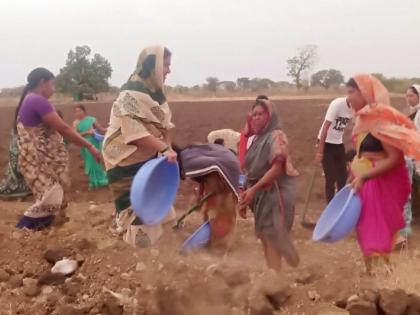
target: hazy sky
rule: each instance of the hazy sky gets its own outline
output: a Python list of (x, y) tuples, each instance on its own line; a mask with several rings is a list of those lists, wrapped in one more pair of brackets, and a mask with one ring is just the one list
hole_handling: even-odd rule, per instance
[(222, 80), (231, 80), (241, 76), (254, 77), (267, 77), (277, 81), (286, 79), (286, 59), (294, 54), (297, 48), (306, 44), (316, 44), (319, 48), (319, 61), (315, 69), (338, 68), (347, 76), (357, 72), (381, 72), (389, 76), (420, 76), (420, 0), (207, 0), (0, 0), (0, 87), (10, 87), (24, 84), (27, 73), (35, 67), (44, 66), (57, 73), (64, 64), (68, 51), (78, 45), (87, 45), (110, 61), (114, 70), (111, 82), (119, 87), (133, 70), (140, 50), (147, 45), (157, 43), (166, 45), (173, 51), (173, 67), (167, 83), (190, 85), (201, 84), (207, 76), (216, 76)]

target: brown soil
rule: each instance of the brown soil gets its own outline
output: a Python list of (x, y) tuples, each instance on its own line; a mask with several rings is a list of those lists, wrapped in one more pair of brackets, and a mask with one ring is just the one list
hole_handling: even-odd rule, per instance
[[(281, 314), (318, 314), (330, 309), (333, 302), (368, 287), (400, 287), (410, 292), (420, 293), (420, 287), (413, 278), (419, 271), (419, 228), (415, 228), (409, 251), (404, 250), (395, 254), (396, 271), (389, 276), (382, 272), (373, 280), (365, 276), (363, 264), (354, 235), (339, 243), (328, 245), (311, 241), (311, 230), (303, 228), (300, 224), (303, 202), (312, 170), (315, 139), (326, 109), (326, 99), (275, 101), (291, 143), (291, 150), (295, 163), (301, 174), (296, 221), (293, 233), (301, 256), (301, 264), (297, 270), (285, 266), (279, 280), (266, 270), (261, 246), (254, 235), (252, 218), (239, 221), (233, 249), (223, 257), (204, 251), (185, 256), (178, 255), (179, 244), (201, 223), (200, 215), (192, 216), (183, 230), (175, 232), (169, 227), (163, 239), (152, 249), (132, 249), (109, 232), (113, 207), (109, 190), (88, 191), (77, 147), (71, 146), (72, 201), (68, 210), (69, 222), (42, 232), (33, 233), (15, 230), (14, 224), (31, 201), (0, 201), (1, 218), (0, 222), (0, 314), (118, 314), (122, 312), (107, 290), (123, 295), (124, 314), (248, 314), (249, 307), (260, 303), (251, 296), (258, 290), (258, 282), (267, 277), (278, 285), (291, 284), (291, 296), (276, 313)], [(175, 102), (171, 104), (176, 125), (175, 142), (181, 145), (204, 140), (209, 131), (221, 128), (241, 129), (251, 102), (247, 101), (199, 102)], [(54, 286), (43, 285), (40, 293), (25, 281), (22, 288), (22, 278), (37, 279), (52, 267), (43, 256), (48, 249), (60, 249), (62, 255), (80, 260), (81, 266), (74, 275), (66, 279), (53, 279)], [(13, 108), (0, 108), (0, 134), (3, 139), (0, 146), (0, 167), (7, 164), (7, 148)], [(323, 177), (316, 180), (308, 218), (314, 222), (323, 208)], [(111, 104), (99, 103), (86, 103), (87, 110), (105, 125)], [(183, 183), (175, 206), (180, 214), (186, 210), (191, 200), (192, 189)], [(59, 106), (68, 122), (72, 119), (73, 103)], [(396, 104), (402, 107), (403, 99), (395, 99)]]

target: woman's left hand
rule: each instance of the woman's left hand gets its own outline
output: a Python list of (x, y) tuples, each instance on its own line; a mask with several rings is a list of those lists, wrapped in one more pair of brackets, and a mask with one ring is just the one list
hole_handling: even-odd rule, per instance
[(365, 178), (359, 176), (355, 178), (354, 178), (351, 184), (351, 186), (356, 192), (360, 191), (363, 186), (363, 185), (365, 182)]
[(239, 207), (242, 208), (244, 208), (250, 205), (254, 198), (256, 194), (256, 191), (254, 187), (251, 187), (241, 194), (240, 199)]
[(89, 152), (90, 152), (98, 163), (100, 163), (102, 161), (102, 157), (100, 151), (96, 149), (93, 145), (92, 145), (88, 147)]

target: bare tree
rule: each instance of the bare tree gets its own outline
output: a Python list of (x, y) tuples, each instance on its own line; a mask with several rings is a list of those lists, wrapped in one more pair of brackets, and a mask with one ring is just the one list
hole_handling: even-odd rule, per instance
[(288, 75), (292, 78), (295, 83), (297, 88), (300, 89), (302, 86), (302, 72), (312, 69), (315, 64), (317, 60), (317, 45), (307, 45), (298, 50), (298, 55), (291, 58), (287, 60)]

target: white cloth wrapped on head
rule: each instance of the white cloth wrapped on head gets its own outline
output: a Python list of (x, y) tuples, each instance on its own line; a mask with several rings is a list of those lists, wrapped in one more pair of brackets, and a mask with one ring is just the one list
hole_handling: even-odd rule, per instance
[(223, 139), (224, 141), (224, 146), (229, 149), (233, 151), (237, 154), (238, 152), (238, 146), (240, 138), (240, 133), (231, 129), (218, 129), (220, 130), (215, 130), (209, 133), (207, 139), (208, 139), (208, 143), (213, 143), (218, 139)]

